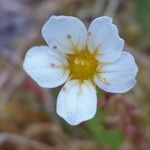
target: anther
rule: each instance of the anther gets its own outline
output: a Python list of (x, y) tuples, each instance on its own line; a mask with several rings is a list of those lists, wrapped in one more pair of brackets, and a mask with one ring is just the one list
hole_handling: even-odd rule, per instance
[(91, 34), (91, 32), (88, 32), (88, 36), (92, 35)]
[(53, 49), (57, 49), (57, 46), (55, 45), (54, 44)]
[(84, 61), (81, 61), (81, 65), (83, 66), (84, 65)]
[(75, 59), (74, 62), (75, 64), (79, 65), (80, 61), (77, 59)]
[(100, 75), (100, 79), (103, 83), (108, 84), (108, 80), (105, 78), (101, 76)]
[(66, 91), (66, 87), (65, 86), (61, 89), (64, 91)]
[(51, 62), (50, 67), (54, 68), (55, 64), (53, 62), (52, 64)]
[(72, 37), (72, 36), (68, 34), (67, 37), (67, 39), (71, 39)]

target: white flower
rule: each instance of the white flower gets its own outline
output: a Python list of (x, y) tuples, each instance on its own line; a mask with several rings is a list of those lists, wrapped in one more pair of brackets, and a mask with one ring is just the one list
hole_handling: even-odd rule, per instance
[(46, 88), (53, 88), (61, 85), (65, 83), (60, 92), (57, 99), (57, 113), (71, 125), (76, 125), (86, 120), (91, 119), (95, 115), (97, 106), (97, 99), (95, 85), (96, 84), (97, 86), (105, 91), (113, 93), (122, 93), (127, 91), (131, 89), (136, 83), (136, 79), (135, 79), (138, 69), (135, 63), (134, 59), (130, 53), (123, 51), (124, 43), (123, 39), (119, 38), (117, 27), (112, 23), (112, 19), (106, 16), (100, 17), (94, 20), (89, 27), (88, 31), (80, 20), (74, 17), (68, 16), (52, 16), (45, 24), (42, 29), (42, 35), (49, 46), (37, 46), (30, 49), (26, 54), (23, 66), (25, 71), (36, 81), (39, 86)]

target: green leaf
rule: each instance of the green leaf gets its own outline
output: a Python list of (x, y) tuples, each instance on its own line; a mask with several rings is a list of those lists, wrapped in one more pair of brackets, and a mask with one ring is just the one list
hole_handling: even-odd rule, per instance
[(137, 0), (135, 1), (136, 7), (136, 11), (137, 17), (142, 28), (143, 32), (144, 33), (149, 34), (150, 32), (150, 27), (149, 29), (150, 23), (150, 16), (149, 18), (150, 10), (150, 0)]
[(96, 115), (95, 118), (90, 121), (89, 120), (89, 125), (92, 135), (92, 136), (96, 141), (97, 143), (106, 144), (107, 144), (110, 149), (113, 150), (119, 150), (120, 145), (122, 142), (122, 136), (120, 131), (119, 130), (115, 130), (111, 131), (105, 129), (102, 125), (102, 120), (103, 120), (105, 116), (105, 112), (103, 110), (99, 110)]

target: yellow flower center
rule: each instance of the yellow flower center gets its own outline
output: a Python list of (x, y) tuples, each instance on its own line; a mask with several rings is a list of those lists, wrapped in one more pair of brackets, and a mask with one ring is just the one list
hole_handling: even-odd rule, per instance
[(98, 73), (97, 69), (100, 62), (96, 59), (96, 53), (90, 53), (86, 48), (85, 50), (78, 52), (80, 51), (74, 51), (74, 53), (72, 54), (68, 54), (67, 56), (69, 64), (68, 68), (70, 71), (70, 75), (71, 79), (79, 79), (80, 82), (84, 82), (82, 81), (87, 80), (93, 81), (93, 76), (97, 73)]

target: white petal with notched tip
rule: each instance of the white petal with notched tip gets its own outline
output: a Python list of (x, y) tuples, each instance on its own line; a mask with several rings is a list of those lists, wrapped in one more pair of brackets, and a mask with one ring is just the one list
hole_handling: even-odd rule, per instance
[(57, 101), (57, 112), (59, 116), (60, 116), (71, 125), (76, 125), (82, 122), (90, 119), (95, 115), (97, 106), (97, 100), (96, 91), (92, 84), (87, 81), (85, 81), (85, 82), (81, 84), (80, 85), (78, 80), (70, 80), (72, 81), (68, 81), (61, 90), (58, 96)]

